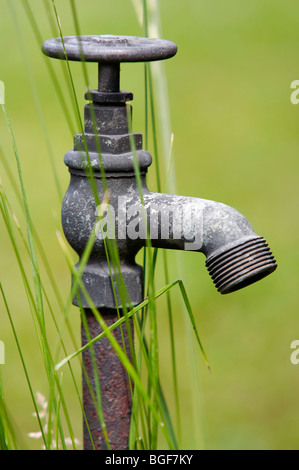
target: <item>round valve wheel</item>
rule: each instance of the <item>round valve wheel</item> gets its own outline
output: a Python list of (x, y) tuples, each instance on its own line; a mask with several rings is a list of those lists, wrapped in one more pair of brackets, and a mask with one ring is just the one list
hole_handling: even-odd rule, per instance
[(177, 45), (169, 40), (128, 36), (98, 35), (86, 35), (84, 36), (72, 36), (64, 37), (62, 42), (61, 38), (53, 38), (45, 41), (42, 46), (42, 50), (44, 54), (52, 58), (65, 59), (76, 61), (81, 61), (105, 63), (136, 62), (156, 61), (171, 58), (177, 53)]

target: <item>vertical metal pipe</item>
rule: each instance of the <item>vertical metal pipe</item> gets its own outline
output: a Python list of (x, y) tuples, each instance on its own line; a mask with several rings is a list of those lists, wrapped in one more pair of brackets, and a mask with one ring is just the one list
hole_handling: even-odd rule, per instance
[[(128, 375), (125, 369), (119, 360), (109, 340), (105, 337), (93, 344), (94, 357), (96, 362), (96, 368), (100, 385), (102, 406), (107, 433), (112, 450), (128, 450), (128, 440), (130, 425), (132, 405), (132, 397)], [(83, 430), (84, 450), (105, 450), (107, 447), (103, 432), (101, 428), (97, 411), (91, 396), (88, 384), (84, 372), (83, 374), (83, 401), (84, 409), (89, 428), (89, 432), (84, 419)], [(92, 357), (90, 347), (83, 352), (83, 362), (88, 379), (96, 396), (95, 378)], [(85, 314), (89, 332), (91, 338), (98, 336), (102, 330), (91, 310), (85, 308)], [(124, 343), (128, 358), (131, 359), (130, 355), (129, 340), (127, 329), (124, 322), (122, 326), (123, 339), (120, 327), (116, 328), (112, 333), (122, 348)], [(118, 319), (117, 311), (113, 309), (104, 309), (100, 311), (109, 327)], [(82, 345), (84, 345), (89, 341), (82, 321), (81, 327), (82, 337)], [(133, 334), (133, 324), (130, 320), (131, 333)], [(91, 433), (94, 447), (90, 438)]]
[(100, 63), (98, 65), (98, 91), (103, 92), (119, 92), (120, 88), (120, 63), (112, 63), (108, 64)]

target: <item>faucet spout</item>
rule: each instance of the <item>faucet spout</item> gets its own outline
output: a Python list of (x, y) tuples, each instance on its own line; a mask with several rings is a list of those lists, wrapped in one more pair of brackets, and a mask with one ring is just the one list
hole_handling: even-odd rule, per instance
[(219, 292), (223, 294), (235, 291), (251, 284), (263, 278), (273, 272), (277, 266), (273, 256), (264, 238), (257, 235), (245, 217), (235, 209), (219, 202), (202, 199), (147, 192), (144, 196), (144, 203), (147, 213), (147, 220), (152, 247), (201, 252), (206, 255), (206, 265), (214, 283)]

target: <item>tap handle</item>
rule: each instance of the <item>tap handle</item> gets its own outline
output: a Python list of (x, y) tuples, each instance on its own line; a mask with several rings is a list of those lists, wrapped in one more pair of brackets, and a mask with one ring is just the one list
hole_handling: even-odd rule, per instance
[(76, 61), (97, 62), (99, 66), (98, 92), (102, 93), (119, 93), (119, 83), (120, 63), (125, 62), (143, 62), (163, 60), (173, 57), (177, 51), (177, 45), (170, 41), (162, 39), (127, 36), (99, 35), (85, 35), (83, 36), (69, 36), (62, 38), (53, 38), (48, 40), (43, 43), (42, 48), (43, 53), (50, 57), (59, 59)]

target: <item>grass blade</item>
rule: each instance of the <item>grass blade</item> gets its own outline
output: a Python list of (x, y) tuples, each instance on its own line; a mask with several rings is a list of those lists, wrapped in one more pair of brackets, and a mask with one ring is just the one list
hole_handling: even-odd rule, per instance
[(47, 448), (47, 443), (39, 413), (37, 405), (32, 387), (28, 371), (26, 365), (24, 357), (18, 338), (12, 317), (3, 289), (1, 282), (0, 285), (0, 289), (1, 295), (3, 299), (11, 327), (17, 347), (26, 379), (28, 387), (31, 397), (36, 415), (38, 421), (39, 427), (45, 447)]

